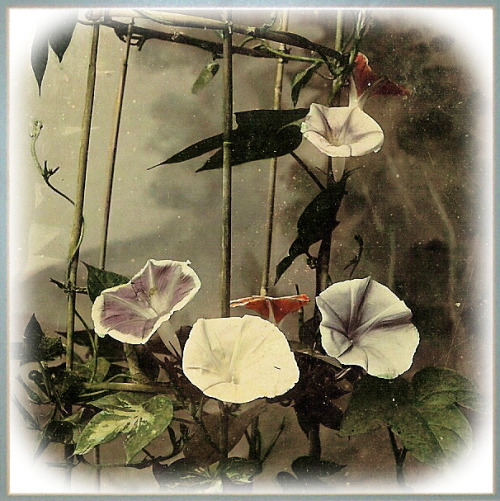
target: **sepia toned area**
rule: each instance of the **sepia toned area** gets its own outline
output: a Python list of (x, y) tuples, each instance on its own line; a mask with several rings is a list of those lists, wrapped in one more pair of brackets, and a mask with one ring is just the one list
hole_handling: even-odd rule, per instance
[[(252, 436), (256, 415), (264, 450), (276, 439), (258, 474), (235, 485), (225, 485), (226, 492), (262, 493), (305, 492), (487, 492), (491, 487), (491, 431), (492, 335), (491, 261), (492, 161), (491, 12), (485, 9), (376, 9), (366, 13), (366, 27), (358, 45), (373, 71), (408, 91), (406, 95), (372, 95), (362, 109), (383, 129), (383, 144), (379, 151), (346, 159), (347, 179), (331, 240), (328, 278), (334, 283), (368, 277), (385, 286), (408, 306), (420, 338), (409, 369), (394, 381), (407, 381), (428, 366), (453, 370), (477, 389), (482, 404), (460, 406), (464, 395), (449, 404), (469, 423), (472, 435), (449, 454), (447, 468), (424, 460), (401, 441), (396, 424), (366, 424), (366, 433), (347, 436), (339, 423), (304, 424), (304, 416), (326, 412), (328, 375), (305, 381), (288, 400), (267, 392), (267, 411), (260, 412), (265, 399), (243, 403), (239, 411), (230, 457), (256, 459), (243, 431)], [(49, 181), (61, 192), (75, 198), (93, 17), (82, 10), (62, 62), (51, 48), (40, 89), (30, 64), (33, 38), (43, 25), (53, 27), (70, 13), (47, 9), (10, 9), (9, 138), (9, 321), (11, 398), (10, 485), (13, 492), (99, 492), (106, 493), (217, 492), (216, 463), (206, 460), (207, 443), (197, 437), (171, 458), (172, 444), (167, 432), (159, 435), (125, 466), (124, 433), (99, 447), (99, 457), (85, 448), (84, 462), (68, 455), (96, 407), (71, 430), (71, 438), (47, 431), (54, 407), (37, 402), (39, 365), (64, 369), (64, 354), (50, 361), (19, 362), (24, 332), (33, 315), (46, 336), (67, 341), (67, 301), (64, 288), (74, 215), (72, 205), (43, 182), (38, 166), (56, 170)], [(131, 11), (109, 11), (100, 29), (85, 194), (83, 237), (79, 249), (78, 286), (87, 287), (87, 265), (101, 269), (104, 203), (118, 92), (126, 46), (126, 32), (113, 30), (111, 20), (127, 27), (133, 14), (135, 26), (170, 34), (172, 41), (135, 37), (130, 48), (118, 139), (105, 269), (130, 279), (151, 260), (189, 263), (202, 285), (187, 305), (171, 314), (169, 331), (221, 316), (222, 168), (198, 172), (209, 156), (154, 167), (190, 145), (223, 132), (223, 60), (208, 50), (184, 43), (186, 36), (223, 44), (219, 31), (161, 24)], [(302, 253), (273, 285), (277, 268), (296, 238), (299, 217), (321, 190), (293, 155), (278, 157), (270, 277), (265, 296), (279, 297), (306, 294), (312, 300), (278, 324), (288, 341), (302, 341), (299, 320), (313, 318), (317, 293), (316, 272)], [(232, 166), (231, 300), (262, 294), (262, 271), (266, 250), (266, 225), (270, 159)], [(233, 54), (233, 112), (273, 109), (277, 58), (262, 46), (284, 51), (275, 40), (260, 42), (234, 32), (233, 45), (253, 49), (253, 54)], [(308, 108), (312, 102), (327, 106), (333, 78), (324, 64), (313, 74), (293, 104), (292, 81), (312, 63), (289, 58), (283, 66), (281, 109)], [(335, 48), (339, 16), (337, 10), (290, 10), (286, 31), (326, 47)], [(184, 455), (194, 459), (199, 443), (204, 483), (178, 484), (160, 472)], [(311, 141), (303, 139), (294, 152), (326, 187), (328, 159)], [(233, 25), (280, 29), (283, 12), (234, 10)], [(325, 475), (301, 478), (291, 463), (304, 456), (324, 461)], [(209, 399), (205, 407), (207, 427), (221, 440), (218, 400)], [(92, 298), (77, 293), (76, 308), (85, 323), (93, 329)], [(178, 401), (170, 428), (179, 437), (191, 417)], [(130, 372), (118, 337), (107, 357), (107, 361)], [(358, 10), (344, 10), (342, 17), (345, 46), (359, 16)], [(334, 408), (342, 414), (348, 408), (353, 386), (346, 380), (346, 394), (336, 393)], [(206, 85), (192, 89), (204, 67), (217, 63), (221, 67)], [(143, 345), (164, 357), (166, 330)], [(75, 360), (82, 365), (93, 358), (92, 348), (75, 344)], [(221, 20), (222, 11), (182, 11), (186, 15)], [(29, 486), (22, 475), (36, 452), (34, 482)], [(318, 55), (312, 51), (287, 45), (286, 54), (312, 58)], [(463, 471), (471, 471), (471, 462), (482, 465), (474, 483), (464, 480)], [(346, 77), (337, 106), (347, 106), (349, 91)], [(316, 426), (321, 451), (312, 450), (311, 429)], [(90, 396), (69, 408), (75, 413), (93, 400)], [(165, 367), (151, 379), (168, 383)], [(320, 252), (319, 237), (308, 250), (313, 257)], [(234, 307), (231, 317), (257, 312)], [(72, 414), (62, 399), (60, 419)], [(287, 485), (277, 479), (284, 472), (293, 478)], [(302, 373), (304, 365), (304, 352), (296, 358)], [(446, 392), (473, 393), (458, 386)], [(315, 355), (330, 355), (325, 344)], [(35, 120), (43, 125), (34, 139)], [(94, 400), (109, 395), (97, 389)], [(77, 318), (75, 331), (85, 329)], [(308, 396), (306, 405), (297, 390)], [(73, 464), (68, 484), (68, 462)], [(399, 356), (396, 348), (387, 358)], [(142, 469), (133, 465), (145, 459)]]

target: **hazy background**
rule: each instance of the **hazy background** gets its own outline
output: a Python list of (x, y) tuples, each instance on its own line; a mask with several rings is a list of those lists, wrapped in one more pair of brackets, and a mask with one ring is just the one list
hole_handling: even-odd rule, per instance
[[(331, 273), (335, 282), (349, 277), (343, 269), (358, 249), (353, 237), (360, 233), (366, 250), (354, 277), (368, 276), (390, 286), (411, 307), (422, 338), (412, 371), (430, 364), (457, 368), (489, 394), (491, 373), (491, 151), (492, 72), (491, 17), (486, 9), (372, 10), (372, 22), (361, 47), (374, 71), (412, 90), (410, 98), (371, 97), (364, 109), (383, 127), (386, 142), (379, 153), (348, 161), (347, 168), (363, 167), (351, 177), (333, 240)], [(203, 285), (193, 302), (172, 317), (173, 327), (194, 323), (197, 318), (219, 316), (220, 225), (221, 171), (196, 172), (206, 158), (145, 170), (196, 141), (221, 132), (221, 74), (195, 96), (190, 88), (212, 54), (193, 47), (150, 39), (141, 50), (131, 49), (115, 175), (107, 269), (132, 277), (149, 258), (190, 260)], [(30, 47), (36, 23), (55, 14), (52, 10), (10, 9), (10, 109), (9, 206), (10, 340), (18, 340), (33, 312), (47, 334), (65, 328), (65, 296), (49, 279), (64, 281), (70, 229), (73, 218), (71, 205), (46, 187), (31, 159), (29, 134), (34, 118), (45, 124), (36, 146), (40, 160), (60, 169), (50, 181), (72, 198), (74, 194), (91, 27), (78, 25), (61, 65), (51, 50), (40, 97), (30, 65)], [(97, 267), (109, 142), (122, 55), (125, 46), (108, 27), (100, 33), (97, 82), (90, 148), (85, 211), (85, 235), (80, 259)], [(233, 299), (259, 293), (268, 179), (268, 160), (233, 167)], [(324, 457), (341, 463), (357, 460), (335, 477), (341, 489), (362, 489), (373, 473), (375, 485), (371, 489), (392, 489), (394, 477), (390, 446), (384, 434), (367, 444), (364, 436), (346, 443), (329, 430), (323, 430)], [(301, 212), (318, 190), (290, 156), (279, 159), (276, 217), (271, 274), (295, 237), (295, 225)], [(272, 107), (275, 61), (234, 55), (234, 112)], [(333, 45), (335, 14), (333, 10), (291, 11), (289, 30), (326, 45)], [(269, 476), (288, 468), (293, 458), (307, 453), (307, 440), (298, 428), (292, 409), (277, 409), (289, 416), (288, 425), (269, 461)], [(296, 282), (302, 292), (314, 297), (314, 274), (300, 257), (284, 275), (271, 295), (294, 295)], [(328, 81), (316, 76), (300, 97), (298, 107), (308, 107), (312, 101), (326, 105)], [(157, 490), (150, 471), (127, 470), (127, 489)], [(258, 26), (270, 20), (270, 11), (234, 12), (235, 22)], [(326, 161), (306, 140), (295, 152), (309, 164), (323, 169)], [(290, 80), (306, 63), (286, 64), (282, 107), (291, 109)], [(105, 471), (103, 491), (124, 491), (124, 478)], [(410, 486), (423, 469), (409, 460), (407, 471)], [(90, 301), (78, 296), (78, 310), (89, 319)], [(283, 331), (295, 337), (296, 316), (284, 321)], [(184, 33), (217, 41), (215, 33), (180, 29)], [(454, 294), (450, 296), (450, 269), (455, 275)], [(375, 465), (389, 464), (388, 472), (374, 471)], [(81, 285), (85, 284), (84, 266), (80, 266)], [(195, 14), (219, 16), (216, 11)], [(347, 20), (355, 14), (346, 10)]]

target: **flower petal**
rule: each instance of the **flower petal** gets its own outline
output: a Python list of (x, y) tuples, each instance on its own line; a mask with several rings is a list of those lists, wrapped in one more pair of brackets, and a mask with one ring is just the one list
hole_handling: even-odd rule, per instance
[(208, 320), (200, 319), (195, 323), (185, 346), (183, 357), (183, 370), (186, 377), (206, 395), (226, 402), (241, 403), (247, 402), (263, 397), (273, 397), (285, 393), (298, 382), (299, 371), (293, 354), (283, 333), (273, 324), (255, 316), (212, 319)]
[(143, 268), (126, 284), (104, 290), (95, 301), (92, 310), (92, 317), (96, 333), (101, 336), (108, 335), (122, 342), (133, 344), (144, 344), (161, 325), (171, 317), (172, 313), (180, 309), (191, 300), (200, 288), (200, 280), (194, 271), (189, 267), (189, 263), (167, 260), (160, 261), (149, 260)]
[(382, 146), (384, 139), (384, 134), (378, 123), (356, 106), (350, 107), (328, 107), (313, 103), (307, 116), (301, 126), (301, 130), (305, 138), (313, 144), (322, 152), (332, 157), (342, 157), (359, 156), (378, 151)]
[(411, 322), (411, 311), (395, 294), (386, 287), (369, 278), (344, 281), (333, 285), (320, 294), (316, 301), (322, 315), (320, 329), (322, 337), (322, 344), (327, 354), (338, 359), (342, 364), (362, 366), (370, 375), (385, 378), (393, 378), (407, 370), (411, 365), (414, 354), (419, 342), (419, 333)]

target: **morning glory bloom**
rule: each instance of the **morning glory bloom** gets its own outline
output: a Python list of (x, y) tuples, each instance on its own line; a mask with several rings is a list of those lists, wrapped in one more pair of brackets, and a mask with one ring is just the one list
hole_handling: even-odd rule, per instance
[(299, 378), (299, 371), (294, 356), (284, 335), (276, 326), (261, 318), (247, 315), (242, 317), (207, 319), (200, 319), (194, 324), (184, 348), (182, 367), (186, 377), (206, 395), (225, 402), (240, 403), (250, 402), (258, 398), (267, 397), (271, 398), (284, 393), (293, 387)]
[(334, 284), (321, 293), (316, 299), (322, 316), (320, 327), (322, 345), (328, 355), (335, 358), (345, 365), (357, 365), (365, 369), (368, 374), (381, 378), (392, 379), (403, 373), (411, 367), (414, 354), (419, 343), (419, 333), (411, 322), (412, 312), (391, 290), (368, 277), (367, 278), (350, 280)]
[(356, 157), (379, 151), (384, 141), (384, 134), (378, 123), (355, 104), (345, 107), (329, 107), (313, 103), (301, 126), (301, 130), (305, 138), (318, 148), (322, 152), (331, 157), (344, 158), (352, 156)]
[(145, 344), (162, 324), (168, 320), (174, 312), (179, 310), (191, 300), (200, 288), (200, 281), (197, 275), (190, 267), (188, 262), (183, 262), (168, 260), (157, 261), (150, 259), (146, 264), (127, 284), (117, 286), (104, 290), (96, 299), (92, 308), (92, 316), (95, 332), (102, 337), (107, 335), (124, 343), (135, 344)]

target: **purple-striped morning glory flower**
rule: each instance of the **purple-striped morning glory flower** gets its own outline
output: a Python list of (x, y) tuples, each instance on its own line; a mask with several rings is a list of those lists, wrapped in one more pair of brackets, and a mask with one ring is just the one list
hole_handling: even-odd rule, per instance
[(299, 370), (285, 335), (274, 324), (255, 316), (209, 319), (199, 319), (193, 326), (183, 352), (183, 371), (187, 378), (207, 396), (226, 402), (243, 403), (264, 397), (273, 397), (283, 394), (294, 386), (299, 377)]
[(118, 341), (131, 344), (144, 344), (175, 311), (179, 310), (191, 300), (200, 288), (200, 281), (197, 275), (191, 268), (188, 262), (183, 262), (168, 260), (159, 261), (151, 259), (146, 264), (127, 284), (117, 286), (104, 290), (96, 299), (92, 308), (92, 316), (95, 332), (102, 337), (107, 334)]
[(410, 368), (414, 354), (419, 343), (419, 333), (411, 321), (412, 314), (409, 308), (389, 289), (368, 277), (367, 278), (350, 280), (334, 284), (321, 293), (316, 299), (322, 316), (320, 327), (322, 345), (328, 355), (337, 358), (343, 365), (355, 365), (363, 367), (370, 375), (387, 379), (393, 379)]

